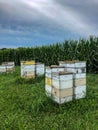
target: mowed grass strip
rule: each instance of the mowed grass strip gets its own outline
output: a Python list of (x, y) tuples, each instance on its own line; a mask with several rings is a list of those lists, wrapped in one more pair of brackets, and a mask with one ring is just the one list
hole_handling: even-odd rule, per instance
[(78, 100), (75, 100), (71, 102), (66, 103), (62, 105), (59, 105), (55, 103), (50, 99), (46, 97), (45, 93), (45, 89), (44, 76), (40, 77), (38, 77), (34, 80), (35, 79), (26, 80), (20, 77), (20, 71), (19, 67), (17, 67), (15, 72), (7, 74), (0, 74), (0, 130), (98, 130), (98, 75), (88, 74), (87, 75), (87, 94), (86, 98)]

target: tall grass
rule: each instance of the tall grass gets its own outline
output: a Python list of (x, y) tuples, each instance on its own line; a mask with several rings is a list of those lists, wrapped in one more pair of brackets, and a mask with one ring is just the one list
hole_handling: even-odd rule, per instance
[(11, 74), (0, 74), (0, 130), (98, 130), (98, 79), (98, 75), (92, 74), (87, 74), (87, 94), (86, 98), (78, 100), (76, 100), (60, 105), (59, 105), (55, 103), (50, 99), (46, 97), (45, 93), (44, 84), (44, 77), (38, 77), (39, 81), (35, 79), (36, 80), (25, 80), (21, 78), (19, 78), (20, 72), (19, 67), (17, 67), (15, 72)]

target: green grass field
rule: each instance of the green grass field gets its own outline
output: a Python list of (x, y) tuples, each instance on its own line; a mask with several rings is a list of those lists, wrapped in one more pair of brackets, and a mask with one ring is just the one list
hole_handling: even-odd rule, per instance
[(38, 77), (37, 79), (33, 80), (25, 80), (21, 78), (20, 77), (20, 72), (18, 67), (17, 67), (15, 72), (10, 74), (0, 74), (0, 130), (98, 130), (98, 75), (88, 74), (87, 75), (87, 94), (86, 98), (78, 100), (75, 100), (71, 102), (66, 103), (62, 105), (59, 105), (55, 103), (50, 99), (47, 98), (45, 94), (44, 86), (44, 77)]

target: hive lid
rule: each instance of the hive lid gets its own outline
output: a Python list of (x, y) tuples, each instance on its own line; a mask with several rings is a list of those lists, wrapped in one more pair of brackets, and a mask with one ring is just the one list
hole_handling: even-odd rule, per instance
[(72, 64), (76, 62), (79, 62), (79, 60), (68, 60), (64, 61), (59, 61), (59, 63), (61, 63)]
[(8, 62), (2, 62), (2, 65), (14, 65), (14, 61), (10, 61)]
[(77, 61), (74, 63), (80, 63), (85, 62), (86, 64), (86, 61)]
[(45, 63), (37, 62), (36, 65), (41, 65)]
[(35, 61), (33, 60), (31, 61), (21, 61), (21, 63), (23, 63), (25, 65), (30, 65), (35, 64)]
[(66, 68), (64, 66), (52, 65), (50, 66), (51, 70), (53, 68)]

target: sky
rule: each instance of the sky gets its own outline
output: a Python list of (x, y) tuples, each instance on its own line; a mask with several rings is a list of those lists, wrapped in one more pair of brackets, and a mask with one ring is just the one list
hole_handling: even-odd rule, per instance
[(46, 45), (59, 42), (64, 42), (64, 40), (78, 39), (81, 38), (87, 38), (91, 35), (98, 36), (98, 0), (84, 0), (86, 1), (80, 0), (0, 0), (0, 48), (9, 48), (26, 47), (30, 47)]

